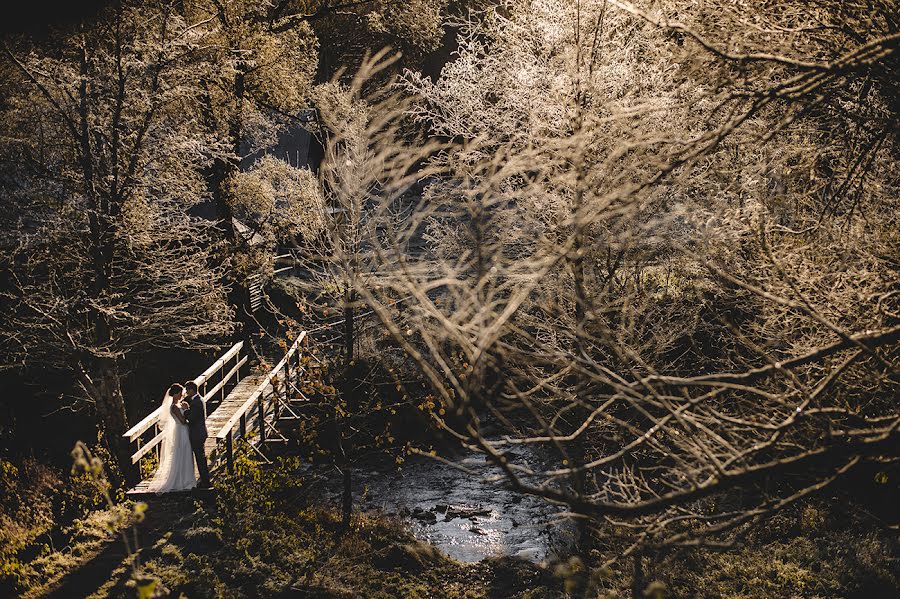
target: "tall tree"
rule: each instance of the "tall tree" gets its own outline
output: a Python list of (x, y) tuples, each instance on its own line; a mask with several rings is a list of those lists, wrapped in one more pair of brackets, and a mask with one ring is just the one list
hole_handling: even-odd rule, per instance
[(98, 417), (98, 423), (123, 472), (131, 475), (129, 448), (121, 440), (128, 425), (119, 369), (126, 355), (152, 348), (211, 343), (232, 331), (232, 319), (209, 225), (188, 215), (187, 210), (205, 197), (206, 187), (201, 174), (212, 158), (225, 152), (214, 137), (203, 134), (199, 125), (197, 75), (206, 65), (196, 54), (205, 44), (203, 29), (180, 16), (176, 1), (118, 2), (96, 22), (57, 32), (39, 43), (24, 40), (4, 46), (8, 77), (4, 80), (2, 182), (7, 199), (3, 207), (2, 267), (11, 284), (4, 286), (3, 350), (12, 360), (25, 367), (62, 369), (72, 374)]
[[(183, 3), (188, 20), (202, 24), (207, 34), (203, 53), (217, 68), (203, 72), (199, 80), (201, 91), (199, 102), (205, 132), (221, 142), (227, 151), (213, 156), (205, 174), (221, 230), (228, 243), (223, 247), (232, 267), (228, 281), (232, 288), (230, 299), (247, 334), (252, 318), (248, 310), (247, 276), (271, 270), (272, 254), (265, 247), (251, 243), (253, 235), (241, 235), (235, 229), (233, 219), (238, 211), (242, 217), (252, 219), (247, 224), (253, 231), (263, 228), (269, 213), (262, 207), (250, 207), (247, 199), (236, 195), (242, 188), (236, 184), (243, 160), (277, 144), (279, 133), (290, 127), (300, 127), (299, 112), (305, 106), (317, 62), (317, 42), (311, 28), (304, 20), (291, 18), (297, 9), (274, 1), (257, 2), (249, 0), (193, 0)], [(278, 178), (284, 175), (282, 166), (272, 161), (264, 161), (254, 167), (258, 176)], [(286, 216), (296, 212), (287, 210), (280, 220), (286, 225)]]
[[(410, 88), (425, 97), (417, 112), (438, 133), (464, 142), (442, 156), (452, 176), (433, 185), (421, 217), (431, 221), (432, 252), (395, 278), (395, 294), (412, 296), (406, 319), (423, 339), (412, 345), (392, 314), (379, 309), (383, 322), (431, 380), (452, 416), (441, 424), (461, 442), (485, 452), (517, 488), (567, 505), (599, 527), (619, 530), (631, 541), (609, 559), (636, 555), (636, 573), (644, 550), (709, 542), (821, 490), (860, 465), (896, 461), (900, 417), (896, 407), (898, 330), (893, 249), (897, 243), (895, 183), (897, 26), (895, 11), (886, 2), (821, 2), (813, 12), (800, 2), (763, 2), (752, 11), (729, 3), (583, 1), (567, 3), (509, 2), (483, 19), (465, 24), (459, 56), (434, 83), (411, 73)], [(515, 458), (510, 446), (544, 445), (558, 463), (541, 471)], [(480, 426), (487, 416), (504, 426), (504, 435), (489, 438)], [(744, 492), (737, 508), (723, 500), (736, 488)]]
[[(306, 238), (301, 250), (308, 277), (296, 286), (302, 294), (301, 303), (304, 312), (316, 311), (325, 315), (338, 314), (341, 329), (333, 340), (339, 342), (339, 355), (335, 359), (335, 401), (332, 414), (338, 458), (344, 481), (344, 524), (349, 524), (352, 505), (351, 486), (354, 438), (367, 437), (366, 425), (350, 426), (351, 419), (362, 424), (371, 413), (372, 397), (366, 397), (373, 387), (366, 382), (365, 370), (382, 362), (378, 357), (373, 364), (357, 350), (363, 343), (364, 319), (359, 317), (368, 296), (388, 287), (394, 272), (403, 268), (403, 263), (385, 261), (381, 253), (386, 247), (409, 248), (419, 222), (408, 219), (412, 198), (410, 192), (419, 178), (433, 174), (433, 170), (422, 163), (442, 146), (434, 141), (404, 137), (403, 130), (408, 100), (389, 88), (373, 93), (366, 93), (367, 86), (395, 64), (398, 57), (385, 50), (367, 58), (348, 85), (336, 80), (317, 86), (311, 95), (322, 116), (322, 129), (319, 133), (328, 140), (320, 172), (325, 201), (330, 209), (321, 235)], [(393, 298), (389, 307), (395, 310), (401, 298)]]

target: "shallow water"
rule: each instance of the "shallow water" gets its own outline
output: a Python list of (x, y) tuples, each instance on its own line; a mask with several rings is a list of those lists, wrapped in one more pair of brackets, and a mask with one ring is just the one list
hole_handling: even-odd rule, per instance
[[(541, 499), (516, 493), (502, 483), (487, 480), (500, 472), (478, 453), (470, 453), (456, 460), (476, 473), (470, 474), (436, 460), (420, 457), (407, 461), (401, 470), (364, 469), (357, 467), (354, 471), (354, 501), (366, 511), (379, 511), (399, 518), (406, 523), (417, 538), (430, 543), (454, 559), (465, 562), (475, 562), (491, 556), (515, 556), (535, 562), (553, 559), (572, 545), (574, 538), (574, 527), (570, 520), (560, 516), (562, 509)], [(516, 448), (516, 463), (537, 467), (540, 460), (534, 449)]]

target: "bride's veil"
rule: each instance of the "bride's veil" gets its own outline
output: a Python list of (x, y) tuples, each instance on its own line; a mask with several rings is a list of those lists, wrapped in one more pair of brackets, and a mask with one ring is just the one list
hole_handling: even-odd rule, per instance
[(171, 410), (173, 402), (173, 398), (171, 394), (167, 392), (163, 399), (161, 409), (159, 420), (159, 427), (162, 437), (160, 442), (159, 465), (157, 470), (150, 483), (150, 490), (154, 490), (163, 486), (168, 479), (172, 469), (173, 463), (175, 432), (176, 421), (172, 414)]

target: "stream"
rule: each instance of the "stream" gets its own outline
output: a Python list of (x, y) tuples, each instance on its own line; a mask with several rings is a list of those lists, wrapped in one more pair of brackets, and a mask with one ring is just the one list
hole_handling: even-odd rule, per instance
[[(533, 562), (551, 561), (571, 547), (575, 537), (575, 527), (569, 519), (561, 515), (565, 509), (538, 498), (517, 493), (502, 482), (494, 482), (488, 479), (501, 473), (495, 466), (487, 462), (483, 455), (473, 452), (457, 456), (456, 461), (471, 470), (471, 474), (437, 460), (418, 456), (406, 461), (401, 469), (384, 467), (355, 467), (353, 474), (353, 488), (355, 505), (369, 512), (380, 512), (400, 519), (418, 539), (432, 544), (444, 553), (460, 562), (476, 562), (488, 557), (513, 556)], [(516, 447), (508, 453), (517, 464), (538, 468), (544, 462), (536, 449), (529, 447)]]

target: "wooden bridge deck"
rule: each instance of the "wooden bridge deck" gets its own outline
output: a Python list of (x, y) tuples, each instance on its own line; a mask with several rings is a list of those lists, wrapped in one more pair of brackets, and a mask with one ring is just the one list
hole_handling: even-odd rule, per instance
[[(205, 451), (211, 472), (221, 466), (224, 458), (218, 450), (217, 436), (228, 422), (245, 404), (252, 394), (256, 391), (266, 374), (266, 371), (253, 371), (240, 381), (222, 401), (207, 414), (206, 422), (208, 435), (205, 445)], [(143, 480), (125, 494), (130, 496), (147, 494), (150, 478)]]
[[(280, 415), (279, 395), (286, 397), (286, 386), (305, 372), (300, 363), (300, 348), (307, 337), (303, 331), (279, 363), (270, 372), (255, 368), (241, 378), (240, 371), (247, 359), (240, 354), (242, 344), (237, 344), (201, 375), (195, 379), (207, 404), (207, 416), (206, 421), (208, 437), (204, 446), (211, 474), (224, 465), (233, 468), (234, 439), (244, 439), (253, 447), (263, 444), (268, 434), (278, 434), (274, 423)], [(158, 408), (125, 434), (129, 442), (137, 442), (138, 449), (131, 458), (137, 465), (153, 451), (158, 450), (162, 437), (158, 427), (159, 413)], [(126, 493), (131, 496), (147, 494), (151, 477), (140, 482)], [(212, 385), (214, 373), (222, 380)], [(152, 434), (153, 438), (145, 443), (141, 438)], [(232, 359), (235, 365), (230, 371), (226, 370)], [(235, 385), (226, 393), (227, 385)], [(257, 453), (265, 459), (258, 448)]]
[(221, 456), (216, 455), (217, 443), (217, 436), (221, 433), (223, 428), (246, 403), (251, 396), (258, 388), (267, 372), (254, 372), (239, 382), (223, 402), (207, 415), (206, 421), (208, 436), (205, 445), (206, 454), (212, 469), (220, 465)]

